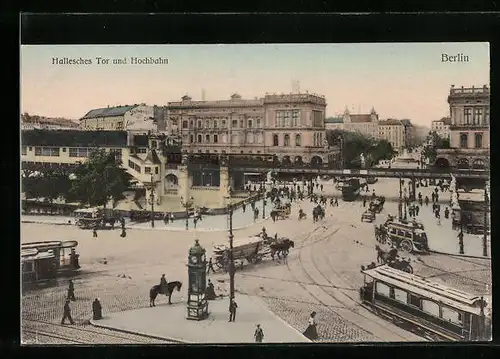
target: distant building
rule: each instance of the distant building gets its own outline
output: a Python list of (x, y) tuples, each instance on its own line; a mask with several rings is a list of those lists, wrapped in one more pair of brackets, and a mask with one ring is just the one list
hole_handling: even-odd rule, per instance
[(21, 115), (21, 130), (45, 129), (50, 130), (55, 130), (78, 129), (79, 124), (68, 119), (62, 118), (51, 118), (40, 116), (35, 115), (31, 116), (26, 113)]
[(325, 129), (328, 130), (343, 130), (344, 128), (343, 117), (330, 117), (325, 119)]
[(403, 133), (404, 142), (403, 147), (408, 148), (406, 147), (412, 146), (416, 144), (416, 129), (413, 125), (409, 119), (402, 119), (401, 122), (403, 124), (404, 130), (403, 128), (404, 134)]
[(401, 120), (393, 119), (387, 119), (389, 120), (379, 121), (378, 125), (379, 135), (379, 139), (384, 139), (388, 141), (392, 145), (393, 149), (397, 151), (401, 151), (406, 145), (407, 136), (405, 124)]
[(157, 130), (158, 117), (160, 117), (160, 121), (164, 119), (164, 113), (156, 106), (148, 106), (144, 104), (139, 105), (130, 105), (93, 109), (80, 119), (80, 128), (86, 130), (111, 131), (118, 131), (125, 130), (141, 132), (146, 132), (152, 130)]
[(355, 132), (359, 133), (370, 138), (379, 139), (379, 117), (374, 108), (373, 107), (369, 114), (350, 114), (347, 108), (346, 108), (342, 119), (343, 121), (342, 129), (346, 131)]
[(450, 134), (451, 134), (450, 130), (451, 118), (447, 117), (444, 117), (439, 120), (436, 120), (432, 121), (431, 130), (433, 132), (434, 132), (440, 137), (444, 139), (450, 139)]
[(323, 96), (305, 93), (295, 94), (267, 95), (256, 99), (243, 99), (239, 94), (233, 94), (228, 100), (208, 101), (194, 101), (187, 95), (182, 97), (181, 101), (168, 103), (167, 116), (173, 130), (175, 124), (180, 124), (180, 131), (184, 150), (189, 153), (257, 155), (276, 155), (281, 162), (286, 163), (300, 162), (317, 164), (333, 162), (338, 152), (329, 148), (326, 142), (325, 125), (325, 114), (326, 102)]
[(460, 88), (451, 87), (448, 99), (450, 110), (451, 122), (449, 126), (450, 134), (450, 149), (440, 149), (437, 156), (436, 165), (442, 167), (454, 167), (462, 169), (484, 169), (489, 168), (490, 156), (490, 88), (486, 85), (482, 87)]

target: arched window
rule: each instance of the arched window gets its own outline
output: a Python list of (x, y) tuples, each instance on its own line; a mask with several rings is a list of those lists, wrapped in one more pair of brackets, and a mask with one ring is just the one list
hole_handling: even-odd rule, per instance
[(300, 147), (301, 145), (301, 136), (300, 134), (296, 134), (295, 139), (295, 146)]
[(273, 146), (279, 146), (279, 139), (278, 134), (274, 134), (273, 137)]
[(197, 142), (200, 143), (202, 142), (202, 136), (203, 135), (199, 134), (197, 136)]
[(475, 136), (475, 148), (482, 148), (483, 137), (481, 133), (476, 133)]
[(290, 146), (290, 138), (289, 134), (285, 134), (284, 137), (284, 146), (286, 147)]
[(202, 122), (200, 119), (197, 123), (197, 127), (200, 128), (202, 128)]
[(184, 129), (188, 128), (188, 121), (186, 120), (185, 119), (182, 123), (182, 128)]
[(207, 120), (205, 122), (205, 128), (210, 128), (210, 122), (211, 121)]

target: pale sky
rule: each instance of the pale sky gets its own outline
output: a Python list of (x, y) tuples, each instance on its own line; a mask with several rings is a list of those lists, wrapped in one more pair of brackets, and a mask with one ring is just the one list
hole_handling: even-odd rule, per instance
[[(489, 43), (374, 43), (370, 44), (322, 44), (194, 45), (43, 45), (21, 46), (21, 111), (51, 117), (81, 118), (91, 109), (110, 106), (143, 103), (162, 106), (171, 101), (177, 101), (187, 93), (195, 100), (201, 100), (203, 88), (206, 100), (228, 99), (235, 91), (245, 98), (263, 97), (266, 93), (291, 93), (293, 81), (299, 81), (301, 93), (307, 91), (324, 95), (327, 102), (326, 116), (341, 114), (347, 106), (352, 113), (368, 113), (373, 106), (381, 118), (408, 118), (417, 124), (430, 126), (431, 121), (448, 115), (447, 97), (451, 85), (467, 87), (489, 85)], [(113, 59), (126, 58), (134, 57), (168, 57), (168, 65), (112, 65), (97, 65), (96, 57)], [(92, 65), (56, 65), (52, 63), (54, 57), (92, 59)], [(469, 62), (442, 62), (442, 54), (456, 55), (461, 54), (468, 56)]]

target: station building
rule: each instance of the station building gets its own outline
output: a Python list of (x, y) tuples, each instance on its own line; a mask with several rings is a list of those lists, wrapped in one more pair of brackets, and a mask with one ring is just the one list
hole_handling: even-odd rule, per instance
[(451, 149), (439, 149), (437, 156), (436, 165), (440, 167), (452, 167), (460, 169), (488, 169), (490, 160), (490, 88), (486, 85), (482, 87), (458, 88), (452, 86), (448, 97), (451, 119), (449, 127), (450, 145)]

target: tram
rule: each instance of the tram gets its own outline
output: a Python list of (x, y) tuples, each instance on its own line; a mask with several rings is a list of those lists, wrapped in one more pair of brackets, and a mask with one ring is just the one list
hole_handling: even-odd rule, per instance
[(73, 271), (80, 268), (78, 261), (79, 255), (75, 252), (78, 245), (78, 241), (45, 241), (43, 242), (36, 242), (26, 243), (21, 245), (21, 269), (23, 278), (23, 282), (30, 282), (53, 278), (59, 273), (66, 271)]
[(381, 316), (401, 324), (422, 336), (435, 341), (474, 341), (491, 340), (491, 314), (485, 314), (486, 301), (482, 297), (473, 295), (390, 267), (386, 265), (376, 267), (360, 271), (364, 274), (364, 284), (360, 289), (360, 298), (363, 304)]

